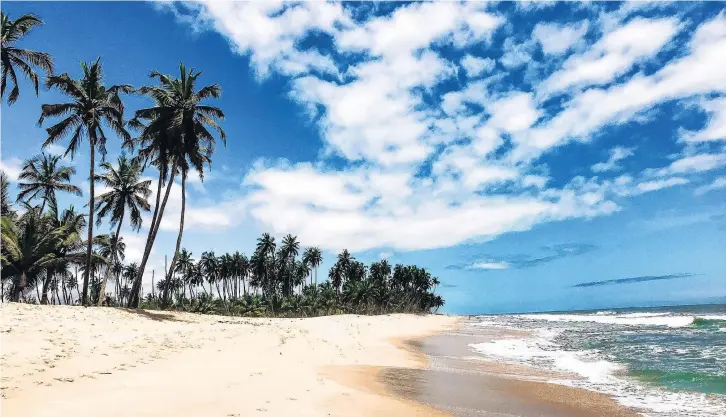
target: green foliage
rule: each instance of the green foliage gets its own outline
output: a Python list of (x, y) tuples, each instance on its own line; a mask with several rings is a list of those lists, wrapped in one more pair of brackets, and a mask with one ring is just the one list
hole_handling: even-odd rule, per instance
[(412, 265), (397, 265), (393, 267), (385, 260), (367, 266), (356, 260), (346, 249), (339, 255), (329, 274), (335, 279), (319, 284), (307, 283), (306, 276), (323, 261), (320, 249), (311, 248), (304, 251), (302, 259), (298, 261), (299, 244), (294, 236), (285, 236), (279, 249), (270, 234), (264, 234), (259, 238), (255, 252), (250, 259), (239, 253), (217, 256), (212, 252), (204, 252), (200, 260), (195, 262), (190, 251), (182, 249), (175, 273), (155, 283), (160, 294), (167, 288), (173, 295), (171, 303), (163, 303), (161, 297), (149, 294), (140, 307), (151, 309), (166, 309), (211, 314), (254, 317), (266, 316), (287, 317), (305, 317), (338, 314), (428, 313), (437, 311), (444, 303), (443, 299), (434, 293), (439, 281), (423, 268)]

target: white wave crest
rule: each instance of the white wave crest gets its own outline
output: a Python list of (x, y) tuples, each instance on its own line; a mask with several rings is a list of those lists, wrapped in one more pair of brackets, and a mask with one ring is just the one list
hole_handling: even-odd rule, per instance
[[(565, 314), (561, 315), (549, 314), (532, 314), (530, 315), (521, 315), (520, 317), (532, 320), (542, 320), (556, 322), (591, 322), (595, 323), (608, 324), (632, 326), (664, 326), (677, 328), (691, 325), (696, 317), (690, 316), (669, 316), (661, 315), (655, 316), (651, 315), (647, 316), (634, 316), (630, 315), (609, 316), (587, 315), (573, 315)], [(642, 313), (645, 314), (655, 314), (653, 313)]]

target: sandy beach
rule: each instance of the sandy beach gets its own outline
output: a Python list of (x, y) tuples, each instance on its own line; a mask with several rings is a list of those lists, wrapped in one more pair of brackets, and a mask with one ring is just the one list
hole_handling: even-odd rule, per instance
[(378, 316), (339, 316), (303, 319), (253, 319), (124, 309), (2, 304), (2, 415), (11, 417), (104, 416), (372, 416), (384, 411), (404, 415), (437, 415), (434, 411), (407, 401), (355, 386), (348, 366), (388, 367), (418, 367), (422, 358), (401, 347), (395, 340), (425, 336), (454, 325), (456, 319), (451, 317), (402, 315)]
[(239, 318), (171, 312), (41, 305), (2, 304), (2, 415), (15, 417), (96, 416), (100, 413), (106, 416), (376, 416), (393, 413), (398, 416), (481, 416), (568, 417), (601, 416), (631, 417), (634, 413), (619, 406), (609, 396), (541, 382), (549, 376), (523, 367), (467, 360), (469, 342), (489, 337), (487, 333), (467, 334), (456, 317), (435, 315), (339, 316), (299, 319)]

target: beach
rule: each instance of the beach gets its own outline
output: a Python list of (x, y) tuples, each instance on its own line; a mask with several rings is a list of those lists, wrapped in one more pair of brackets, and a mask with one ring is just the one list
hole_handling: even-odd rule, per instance
[(2, 305), (2, 332), (0, 336), (2, 355), (2, 415), (11, 417), (104, 416), (372, 416), (384, 411), (404, 415), (433, 415), (432, 411), (408, 401), (356, 386), (345, 370), (357, 366), (386, 367), (417, 367), (422, 359), (401, 346), (396, 340), (426, 336), (454, 325), (457, 318), (438, 315), (339, 316), (299, 319), (240, 318), (168, 312), (62, 306), (42, 306), (12, 303)]
[(471, 361), (467, 342), (483, 340), (481, 331), (475, 336), (462, 331), (461, 318), (438, 315), (335, 316), (297, 319), (241, 318), (170, 312), (62, 306), (40, 306), (14, 303), (2, 305), (2, 411), (5, 416), (140, 416), (174, 415), (179, 416), (374, 416), (390, 413), (405, 416), (521, 416), (525, 417), (574, 416), (628, 416), (637, 415), (616, 404), (609, 396), (540, 382), (530, 368)]

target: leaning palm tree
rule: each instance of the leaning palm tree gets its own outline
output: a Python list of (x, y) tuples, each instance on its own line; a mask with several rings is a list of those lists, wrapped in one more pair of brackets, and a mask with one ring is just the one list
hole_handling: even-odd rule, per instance
[[(105, 171), (95, 179), (111, 189), (111, 190), (95, 198), (99, 204), (97, 225), (99, 225), (104, 217), (110, 217), (110, 224), (112, 228), (116, 224), (116, 232), (112, 240), (114, 247), (119, 241), (122, 224), (128, 208), (132, 230), (139, 230), (142, 223), (142, 211), (150, 212), (150, 206), (147, 200), (151, 193), (150, 186), (151, 180), (140, 180), (142, 170), (137, 160), (128, 160), (124, 154), (118, 157), (117, 168), (105, 161), (101, 166)], [(103, 297), (109, 276), (112, 270), (111, 266), (117, 261), (117, 249), (112, 247), (108, 259), (108, 267), (105, 275), (101, 282), (100, 289), (99, 306)]]
[[(150, 96), (155, 103), (154, 107), (138, 110), (134, 118), (134, 125), (143, 129), (139, 141), (139, 156), (156, 166), (159, 171), (159, 185), (168, 177), (167, 186), (163, 202), (156, 205), (146, 245), (139, 269), (139, 274), (134, 283), (134, 288), (140, 288), (145, 267), (155, 240), (172, 184), (177, 171), (181, 172), (182, 186), (182, 204), (177, 243), (169, 271), (174, 271), (174, 265), (180, 249), (184, 225), (186, 176), (189, 169), (195, 169), (203, 179), (204, 163), (210, 164), (216, 143), (215, 138), (209, 129), (214, 129), (225, 145), (226, 135), (223, 129), (219, 126), (218, 121), (224, 118), (224, 114), (219, 108), (203, 104), (206, 99), (219, 98), (222, 89), (216, 84), (205, 86), (196, 90), (195, 83), (201, 73), (192, 69), (188, 70), (180, 63), (180, 79), (154, 71), (150, 76), (158, 80), (159, 85), (139, 88), (139, 92)], [(138, 306), (138, 298), (129, 303), (129, 307)]]
[(71, 179), (71, 175), (75, 174), (75, 168), (61, 165), (60, 163), (61, 157), (56, 155), (51, 155), (43, 153), (26, 161), (18, 180), (28, 181), (17, 183), (20, 190), (17, 199), (20, 201), (27, 201), (39, 197), (42, 199), (40, 211), (42, 213), (47, 203), (49, 203), (57, 209), (56, 191), (67, 192), (79, 196), (83, 195), (80, 188), (70, 183)]
[(53, 63), (49, 54), (25, 49), (18, 48), (14, 45), (35, 27), (44, 23), (33, 14), (26, 14), (12, 21), (5, 13), (0, 12), (1, 28), (1, 39), (0, 70), (2, 74), (0, 84), (0, 96), (4, 96), (8, 75), (14, 85), (8, 97), (8, 103), (12, 104), (17, 100), (19, 93), (16, 68), (20, 70), (33, 84), (37, 96), (39, 89), (38, 76), (32, 66), (38, 67), (48, 74), (53, 73)]
[(86, 306), (88, 299), (88, 286), (91, 267), (93, 232), (93, 223), (95, 207), (94, 181), (95, 159), (96, 149), (105, 155), (106, 135), (103, 129), (104, 124), (127, 142), (131, 137), (124, 127), (123, 113), (124, 107), (119, 95), (120, 92), (130, 93), (134, 89), (128, 85), (116, 85), (106, 88), (103, 83), (103, 75), (99, 57), (94, 63), (82, 63), (83, 77), (79, 80), (74, 80), (67, 74), (49, 76), (46, 87), (55, 88), (71, 98), (71, 102), (59, 104), (44, 104), (38, 124), (41, 126), (46, 117), (64, 117), (60, 122), (46, 129), (48, 134), (44, 146), (54, 143), (66, 136), (71, 136), (65, 153), (74, 156), (84, 138), (88, 140), (90, 151), (90, 185), (88, 231), (86, 265), (84, 276), (82, 303)]

